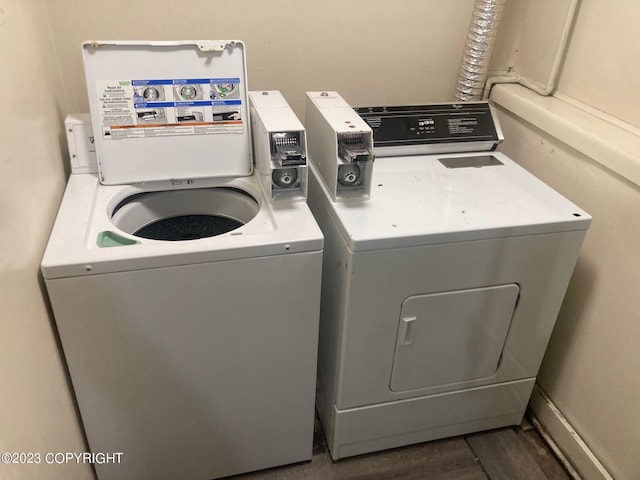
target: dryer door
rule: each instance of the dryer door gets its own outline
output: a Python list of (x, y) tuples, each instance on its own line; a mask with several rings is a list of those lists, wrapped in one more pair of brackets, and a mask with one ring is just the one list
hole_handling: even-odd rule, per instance
[(391, 391), (400, 392), (489, 377), (497, 371), (504, 346), (519, 294), (519, 286), (514, 284), (414, 296), (406, 298), (402, 304), (394, 361), (390, 385)]

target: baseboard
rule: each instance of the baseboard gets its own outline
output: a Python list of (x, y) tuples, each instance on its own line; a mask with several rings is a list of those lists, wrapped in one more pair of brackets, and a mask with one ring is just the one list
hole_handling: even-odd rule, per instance
[[(541, 434), (563, 461), (567, 461), (569, 465), (565, 465), (573, 476), (577, 473), (578, 477), (587, 480), (614, 480), (583, 440), (540, 387), (536, 384), (533, 390), (529, 405), (531, 411), (535, 417), (534, 426), (537, 422), (542, 429)], [(576, 472), (571, 472), (572, 468)]]

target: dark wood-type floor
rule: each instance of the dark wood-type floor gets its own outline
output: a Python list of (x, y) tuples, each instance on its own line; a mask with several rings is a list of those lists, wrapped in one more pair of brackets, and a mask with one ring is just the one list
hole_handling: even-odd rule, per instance
[(233, 477), (234, 480), (442, 480), (567, 480), (571, 479), (535, 430), (525, 421), (520, 427), (506, 428), (440, 440), (344, 459), (334, 462), (330, 458), (319, 423), (316, 420), (316, 434), (312, 461)]

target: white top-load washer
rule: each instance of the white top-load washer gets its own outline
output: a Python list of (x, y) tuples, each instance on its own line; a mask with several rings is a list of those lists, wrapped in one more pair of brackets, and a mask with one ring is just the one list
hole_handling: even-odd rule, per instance
[[(325, 235), (321, 309), (317, 406), (333, 459), (434, 439), (520, 423), (591, 217), (494, 148), (503, 138), (488, 103), (358, 108), (356, 113), (334, 92), (310, 92), (307, 99), (306, 123), (310, 158), (309, 204)], [(323, 176), (320, 165), (359, 163), (357, 158), (336, 157), (343, 134), (352, 124), (351, 135), (361, 135), (364, 146), (372, 133), (375, 154), (368, 198), (336, 195), (335, 176)]]
[[(304, 201), (271, 203), (253, 170), (244, 45), (239, 41), (149, 42), (86, 42), (83, 47), (93, 129), (78, 115), (66, 122), (73, 168), (41, 266), (89, 445), (92, 453), (117, 454), (116, 460), (95, 463), (98, 479), (210, 479), (310, 459), (312, 450), (319, 296), (323, 236)], [(86, 154), (94, 139), (97, 170)]]

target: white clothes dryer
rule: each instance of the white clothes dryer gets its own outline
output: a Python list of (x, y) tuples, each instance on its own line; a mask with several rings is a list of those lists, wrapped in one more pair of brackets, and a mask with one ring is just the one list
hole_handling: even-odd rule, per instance
[[(357, 109), (360, 119), (335, 92), (310, 92), (307, 99), (306, 124), (310, 157), (309, 204), (325, 235), (321, 306), (317, 406), (333, 459), (445, 437), (516, 424), (521, 420), (591, 217), (501, 153), (493, 151), (502, 138), (488, 103), (394, 107), (370, 107)], [(358, 165), (358, 158), (336, 157), (343, 133), (353, 126), (351, 135), (361, 135), (366, 148), (368, 128), (373, 134), (375, 159), (368, 195), (339, 197), (334, 176), (323, 176), (322, 171), (337, 171), (327, 165)]]
[[(310, 459), (312, 452), (319, 296), (323, 237), (305, 202), (271, 204), (252, 168), (251, 135), (248, 113), (244, 45), (238, 41), (197, 41), (189, 42), (88, 42), (83, 45), (93, 128), (76, 116), (67, 123), (73, 169), (42, 262), (42, 270), (91, 453), (119, 454), (118, 461), (95, 463), (98, 479), (210, 479)], [(94, 131), (98, 169), (82, 159)]]

